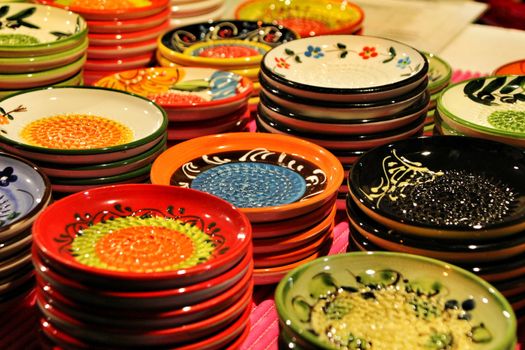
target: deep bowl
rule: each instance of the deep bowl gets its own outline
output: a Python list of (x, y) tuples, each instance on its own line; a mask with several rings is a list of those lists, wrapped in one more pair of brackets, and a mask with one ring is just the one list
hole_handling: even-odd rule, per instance
[(368, 152), (355, 163), (347, 180), (351, 196), (367, 216), (389, 228), (412, 235), (448, 239), (468, 239), (472, 241), (507, 236), (525, 229), (525, 174), (525, 153), (520, 149), (500, 143), (487, 140), (465, 137), (443, 136), (409, 139), (378, 147)]
[[(325, 349), (337, 349), (336, 340), (342, 346), (364, 343), (382, 349), (390, 349), (392, 344), (404, 344), (405, 348), (416, 348), (420, 344), (435, 344), (444, 338), (448, 345), (464, 348), (467, 343), (474, 349), (512, 349), (516, 341), (516, 318), (508, 301), (492, 286), (478, 277), (458, 267), (436, 260), (408, 254), (375, 252), (371, 253), (347, 253), (314, 260), (295, 269), (286, 275), (278, 285), (275, 294), (276, 307), (282, 327), (311, 347)], [(329, 327), (331, 332), (323, 332)]]
[(333, 155), (323, 148), (314, 144), (291, 136), (240, 132), (199, 137), (176, 145), (168, 149), (155, 160), (151, 173), (151, 183), (194, 188), (214, 194), (232, 202), (254, 222), (265, 222), (295, 217), (320, 207), (332, 198), (343, 181), (344, 173), (341, 164)]
[[(232, 266), (245, 254), (251, 242), (251, 226), (245, 215), (223, 200), (202, 192), (170, 186), (163, 186), (147, 184), (132, 184), (102, 187), (74, 194), (55, 202), (39, 215), (33, 226), (34, 245), (43, 256), (59, 265), (103, 280), (121, 281), (131, 283), (146, 282), (173, 286), (199, 282), (218, 275)], [(166, 232), (168, 240), (148, 240), (148, 227), (160, 232)], [(103, 253), (93, 250), (96, 242), (99, 247), (103, 242), (111, 243), (118, 250)], [(113, 230), (119, 234), (98, 234), (92, 227), (96, 227), (105, 232)], [(134, 259), (128, 260), (123, 252), (127, 252)], [(130, 246), (125, 243), (131, 238), (135, 243)], [(168, 253), (173, 259), (164, 260)], [(183, 253), (179, 249), (191, 249)], [(135, 257), (140, 263), (134, 265)], [(181, 256), (190, 257), (184, 260)]]
[(20, 157), (5, 153), (0, 153), (0, 237), (3, 246), (7, 239), (14, 236), (29, 228), (38, 215), (49, 203), (51, 199), (51, 185), (47, 177), (40, 168)]

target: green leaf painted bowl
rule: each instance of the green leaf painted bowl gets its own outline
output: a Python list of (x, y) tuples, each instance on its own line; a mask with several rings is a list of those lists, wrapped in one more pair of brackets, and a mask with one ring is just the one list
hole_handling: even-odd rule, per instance
[(355, 252), (321, 258), (305, 264), (288, 273), (278, 285), (275, 294), (276, 307), (283, 329), (305, 348), (328, 349), (372, 349), (376, 350), (417, 349), (507, 350), (512, 349), (516, 342), (516, 318), (508, 301), (492, 286), (478, 277), (458, 267), (436, 260), (409, 254), (377, 252), (365, 253)]

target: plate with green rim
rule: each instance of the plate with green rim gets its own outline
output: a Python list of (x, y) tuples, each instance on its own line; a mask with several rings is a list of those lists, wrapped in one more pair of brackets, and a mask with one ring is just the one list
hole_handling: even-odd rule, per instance
[(452, 73), (452, 69), (449, 63), (444, 60), (440, 57), (432, 53), (423, 52), (425, 56), (429, 62), (429, 67), (428, 74), (429, 82), (427, 88), (432, 95), (447, 86), (451, 80)]
[[(62, 81), (50, 85), (50, 87), (71, 86), (78, 86), (83, 85), (83, 72), (82, 70)], [(21, 90), (8, 90), (0, 89), (0, 99), (12, 95), (22, 92)]]
[(0, 57), (33, 57), (63, 51), (76, 46), (87, 36), (87, 23), (81, 16), (75, 13), (61, 9), (32, 3), (9, 3), (0, 6), (0, 24)]
[(520, 139), (525, 147), (525, 75), (509, 75), (507, 76), (495, 76), (475, 78), (452, 85), (446, 88), (438, 99), (437, 109), (442, 117), (473, 131), (508, 138)]

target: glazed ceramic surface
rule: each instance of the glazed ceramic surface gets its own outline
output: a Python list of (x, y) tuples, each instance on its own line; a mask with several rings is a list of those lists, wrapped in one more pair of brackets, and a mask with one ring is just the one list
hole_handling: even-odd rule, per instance
[(159, 12), (163, 10), (167, 7), (169, 0), (134, 0), (122, 1), (100, 0), (94, 1), (72, 0), (38, 0), (40, 3), (69, 10), (79, 14), (84, 18), (88, 20), (127, 19), (132, 19), (145, 17)]
[[(296, 268), (280, 281), (275, 293), (276, 306), (281, 323), (286, 330), (296, 335), (308, 346), (325, 349), (336, 349), (354, 344), (374, 345), (375, 349), (403, 349), (430, 346), (444, 343), (464, 349), (507, 349), (515, 344), (516, 332), (516, 319), (510, 304), (495, 288), (469, 272), (437, 260), (407, 254), (374, 252), (341, 254), (319, 259)], [(322, 332), (330, 326), (331, 332)]]
[(109, 45), (98, 46), (94, 44), (90, 43), (90, 46), (87, 52), (90, 59), (109, 59), (117, 57), (119, 58), (134, 57), (154, 52), (157, 46), (157, 41), (155, 37), (151, 39), (146, 39), (140, 42), (126, 43), (108, 46)]
[(228, 7), (226, 3), (210, 12), (198, 15), (186, 17), (170, 17), (170, 28), (174, 28), (181, 27), (193, 24), (207, 22), (211, 22), (216, 21), (224, 17), (226, 11)]
[(317, 208), (330, 199), (342, 182), (343, 170), (338, 160), (327, 151), (309, 142), (287, 136), (249, 133), (228, 133), (197, 138), (184, 142), (170, 148), (155, 160), (150, 177), (153, 183), (193, 188), (219, 196), (235, 204), (254, 222), (278, 220), (293, 217)]
[(58, 154), (92, 154), (122, 151), (148, 143), (162, 136), (167, 127), (167, 117), (161, 108), (147, 99), (121, 91), (90, 87), (65, 87), (61, 88), (48, 88), (29, 91), (10, 96), (0, 101), (3, 124), (0, 128), (1, 132), (0, 141), (13, 147), (35, 152)]
[(170, 9), (168, 8), (155, 14), (143, 17), (131, 19), (117, 19), (95, 20), (88, 20), (87, 22), (89, 29), (89, 33), (106, 34), (110, 34), (131, 33), (151, 29), (161, 25), (169, 19)]
[(19, 233), (26, 228), (33, 222), (37, 214), (49, 203), (51, 196), (51, 189), (49, 181), (43, 172), (37, 167), (25, 160), (16, 156), (0, 152), (0, 238), (4, 240)]
[(348, 180), (348, 184), (352, 197), (363, 211), (371, 218), (392, 229), (414, 235), (435, 238), (479, 240), (505, 236), (525, 230), (525, 184), (522, 180), (525, 175), (525, 154), (519, 149), (501, 143), (475, 138), (444, 136), (403, 140), (379, 147), (366, 153), (353, 167)]
[(0, 57), (29, 57), (49, 54), (55, 52), (59, 52), (77, 46), (87, 34), (87, 25), (83, 18), (75, 13), (52, 7), (29, 3), (9, 3), (0, 5), (0, 49)]
[(514, 61), (503, 65), (499, 67), (494, 71), (494, 75), (524, 75), (525, 73), (525, 59), (521, 59), (523, 60)]
[(248, 79), (233, 73), (207, 68), (172, 68), (152, 67), (121, 72), (108, 76), (98, 81), (93, 85), (108, 88), (122, 90), (144, 96), (169, 109), (186, 110), (190, 113), (195, 109), (219, 106), (223, 107), (230, 106), (233, 112), (239, 104), (245, 103), (254, 88)]
[(243, 2), (236, 8), (235, 15), (236, 19), (251, 20), (260, 20), (271, 23), (277, 23), (296, 31), (303, 37), (332, 34), (349, 34), (354, 32), (361, 26), (364, 16), (362, 9), (357, 5), (346, 1), (342, 3), (334, 0), (323, 0), (319, 1), (313, 0), (290, 1), (278, 0), (252, 0)]
[[(144, 68), (148, 66), (152, 61), (153, 57), (153, 53), (149, 52), (148, 53), (139, 55), (120, 58), (115, 58), (95, 59), (97, 58), (88, 59), (84, 65), (85, 70), (97, 71), (101, 73), (108, 72), (108, 74), (125, 70), (140, 68)], [(100, 76), (101, 79), (104, 76)]]
[(286, 43), (273, 49), (266, 54), (261, 64), (262, 73), (276, 88), (298, 96), (327, 100), (353, 102), (367, 100), (379, 100), (401, 95), (413, 89), (425, 79), (428, 71), (428, 62), (422, 53), (413, 48), (401, 43), (387, 39), (375, 37), (346, 35), (328, 35), (301, 39)]
[(525, 75), (511, 76), (498, 76), (477, 78), (455, 84), (447, 88), (438, 99), (437, 108), (440, 114), (445, 118), (474, 131), (523, 140), (525, 146)]
[(433, 93), (439, 91), (449, 83), (451, 79), (452, 73), (452, 69), (449, 63), (434, 54), (430, 53), (424, 53), (429, 63), (428, 77), (429, 79), (428, 88), (429, 92)]
[(101, 33), (91, 32), (88, 34), (89, 42), (94, 45), (99, 46), (108, 46), (122, 44), (127, 44), (134, 43), (150, 39), (155, 39), (168, 28), (168, 21), (165, 21), (160, 24), (151, 28), (129, 32), (121, 33)]
[[(60, 81), (49, 86), (57, 87), (64, 86), (76, 86), (83, 85), (83, 71), (79, 71), (78, 73), (62, 81)], [(0, 89), (0, 98), (2, 98), (21, 92), (20, 90), (10, 90)]]
[[(33, 226), (33, 236), (36, 247), (44, 255), (58, 264), (79, 272), (103, 278), (137, 281), (163, 281), (173, 286), (198, 282), (221, 273), (225, 268), (230, 267), (243, 256), (251, 240), (251, 228), (245, 216), (226, 202), (201, 192), (173, 187), (143, 184), (102, 187), (66, 197), (52, 204), (38, 217)], [(110, 243), (117, 250), (98, 251), (93, 248), (98, 244)], [(158, 231), (159, 240), (149, 240), (151, 229)], [(129, 238), (136, 243), (131, 245), (127, 244)], [(102, 230), (100, 235), (93, 227)], [(166, 254), (173, 257), (166, 260)]]

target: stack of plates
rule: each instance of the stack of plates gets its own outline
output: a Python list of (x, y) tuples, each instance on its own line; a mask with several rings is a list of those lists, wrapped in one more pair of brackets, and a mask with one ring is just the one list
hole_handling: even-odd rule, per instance
[(441, 261), (408, 254), (378, 252), (374, 253), (354, 253), (327, 256), (302, 266), (289, 273), (279, 284), (275, 293), (275, 303), (281, 327), (281, 337), (283, 348), (308, 350), (313, 349), (470, 349), (488, 350), (497, 349), (515, 349), (517, 341), (517, 321), (508, 300), (491, 285), (469, 272), (456, 266)]
[(207, 22), (178, 27), (165, 33), (159, 40), (156, 57), (159, 64), (166, 67), (173, 67), (190, 65), (211, 67), (232, 72), (249, 78), (255, 84), (250, 105), (254, 110), (257, 104), (260, 87), (258, 80), (259, 64), (263, 53), (271, 48), (286, 42), (297, 39), (298, 35), (293, 31), (281, 26), (263, 23), (259, 21), (237, 21), (225, 21)]
[(362, 33), (362, 24), (364, 17), (363, 10), (357, 5), (348, 1), (332, 0), (248, 0), (243, 2), (236, 8), (235, 15), (237, 19), (268, 22), (285, 26), (297, 32), (302, 37), (335, 34), (358, 34)]
[(520, 317), (525, 316), (525, 285), (523, 274), (525, 263), (525, 181), (525, 154), (519, 149), (502, 143), (470, 137), (436, 136), (435, 137), (405, 140), (382, 146), (368, 152), (356, 163), (348, 180), (350, 195), (347, 201), (347, 211), (352, 232), (351, 239), (360, 250), (385, 250), (403, 252), (441, 259), (458, 265), (493, 283), (509, 300)]
[(157, 37), (168, 28), (170, 11), (169, 0), (129, 1), (107, 0), (102, 1), (50, 0), (36, 0), (44, 4), (68, 9), (82, 16), (87, 22), (89, 30), (89, 47), (87, 51), (87, 60), (85, 64), (84, 79), (86, 84), (90, 84), (108, 73), (147, 66), (151, 63), (157, 44)]
[(90, 87), (60, 87), (54, 88), (38, 89), (12, 95), (0, 101), (3, 123), (0, 127), (0, 148), (35, 162), (50, 178), (54, 194), (67, 194), (103, 185), (127, 182), (141, 182), (148, 179), (151, 164), (156, 156), (164, 150), (166, 140), (167, 116), (161, 108), (146, 98), (120, 91)]
[(201, 137), (184, 142), (170, 148), (155, 160), (150, 174), (152, 183), (192, 188), (213, 194), (230, 202), (246, 214), (252, 224), (255, 268), (254, 274), (255, 284), (277, 283), (287, 271), (305, 262), (327, 254), (332, 242), (332, 232), (335, 215), (334, 207), (337, 191), (344, 177), (341, 164), (330, 152), (312, 143), (289, 136), (251, 133), (231, 133)]
[(452, 85), (444, 90), (438, 100), (435, 115), (437, 132), (446, 135), (463, 135), (488, 139), (505, 143), (519, 147), (525, 148), (525, 95), (522, 90), (525, 85), (525, 75), (510, 75), (506, 76), (494, 76), (477, 78), (465, 81)]
[(437, 103), (438, 98), (443, 90), (450, 84), (452, 75), (452, 69), (449, 64), (438, 56), (430, 53), (424, 53), (429, 62), (428, 79), (428, 85), (427, 89), (430, 95), (430, 102), (425, 122), (424, 135), (429, 136), (433, 135), (434, 127), (434, 113)]
[(22, 305), (21, 301), (34, 289), (34, 273), (31, 261), (31, 254), (30, 250), (32, 241), (31, 230), (32, 224), (40, 213), (44, 210), (51, 200), (51, 186), (45, 174), (35, 166), (21, 158), (5, 153), (0, 153), (0, 309), (4, 314), (4, 310), (15, 308)]
[(3, 24), (0, 28), (0, 98), (21, 91), (38, 87), (54, 85), (82, 85), (82, 69), (86, 60), (86, 52), (88, 45), (86, 22), (77, 14), (64, 10), (36, 4), (16, 3), (9, 3), (1, 6)]
[(64, 348), (87, 349), (168, 349), (237, 349), (247, 334), (253, 288), (252, 275), (251, 228), (247, 218), (229, 203), (208, 194), (193, 190), (147, 184), (109, 186), (71, 195), (50, 205), (37, 219), (33, 227), (33, 256), (37, 277), (37, 302), (41, 315), (41, 330), (48, 342)]
[(207, 68), (186, 68), (152, 67), (152, 68), (132, 70), (118, 73), (105, 77), (93, 84), (97, 86), (126, 91), (144, 96), (160, 105), (166, 112), (169, 120), (167, 133), (168, 141), (171, 144), (197, 137), (224, 132), (241, 131), (245, 128), (249, 120), (248, 100), (253, 90), (253, 85), (249, 79), (234, 73)]
[[(300, 39), (280, 45), (267, 53), (261, 65), (260, 79), (261, 87), (261, 98), (257, 118), (258, 131), (279, 134), (289, 134), (315, 143), (334, 153), (348, 172), (357, 156), (374, 147), (390, 142), (411, 137), (422, 132), (429, 100), (427, 89), (428, 63), (424, 55), (409, 46), (383, 38), (345, 35), (332, 35)], [(346, 186), (341, 186), (339, 199), (346, 198)]]
[(226, 0), (171, 0), (170, 3), (171, 8), (170, 23), (170, 27), (173, 28), (201, 22), (211, 22), (219, 19), (223, 16), (227, 9)]

